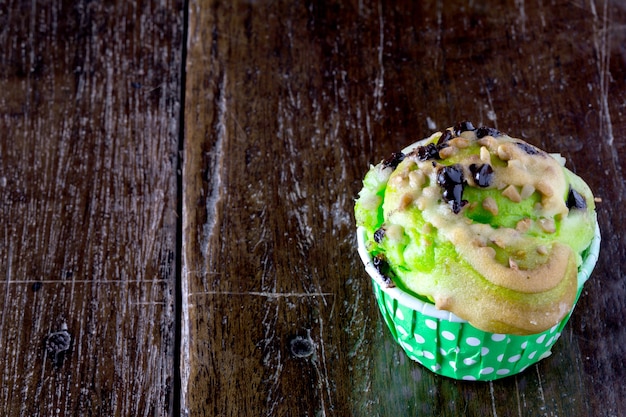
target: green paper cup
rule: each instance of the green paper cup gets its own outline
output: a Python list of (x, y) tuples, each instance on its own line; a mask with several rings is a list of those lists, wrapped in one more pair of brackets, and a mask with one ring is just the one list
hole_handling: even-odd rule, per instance
[[(489, 381), (520, 373), (530, 366), (551, 354), (551, 349), (558, 339), (571, 314), (571, 312), (559, 323), (546, 331), (531, 335), (496, 334), (480, 330), (450, 312), (436, 309), (434, 305), (420, 300), (396, 287), (386, 287), (383, 279), (373, 265), (371, 256), (366, 247), (366, 235), (364, 227), (359, 227), (357, 233), (359, 253), (367, 272), (372, 278), (375, 296), (382, 315), (392, 335), (408, 356), (436, 374), (460, 380)], [(577, 300), (598, 259), (600, 243), (600, 232), (597, 223), (595, 235), (590, 246), (583, 255), (583, 264), (579, 267)]]

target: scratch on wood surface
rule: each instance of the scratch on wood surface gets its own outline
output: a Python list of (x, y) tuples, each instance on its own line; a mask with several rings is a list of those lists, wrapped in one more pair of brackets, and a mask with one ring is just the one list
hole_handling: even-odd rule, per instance
[(602, 123), (601, 128), (604, 128), (607, 139), (607, 143), (611, 148), (614, 140), (612, 123), (608, 99), (608, 91), (611, 80), (610, 65), (610, 50), (611, 46), (610, 23), (608, 16), (608, 1), (604, 0), (604, 6), (602, 12), (602, 16), (599, 16), (594, 0), (590, 1), (591, 12), (594, 20), (593, 40), (595, 49), (598, 56), (596, 60), (600, 82), (600, 115)]
[(189, 272), (186, 270), (189, 263), (187, 255), (187, 251), (183, 250), (182, 253), (180, 288), (181, 294), (180, 300), (181, 304), (180, 309), (181, 318), (180, 329), (180, 365), (179, 369), (180, 375), (180, 391), (181, 389), (180, 402), (181, 416), (185, 416), (189, 415), (189, 410), (187, 400), (187, 396), (191, 371), (190, 360), (191, 355), (190, 350), (190, 342), (191, 330), (189, 325), (190, 321), (190, 312), (194, 305), (189, 302)]
[(536, 371), (537, 376), (538, 392), (540, 400), (542, 405), (540, 407), (541, 411), (546, 409), (546, 405), (545, 394), (543, 388), (541, 373), (538, 365), (535, 365), (534, 367)]
[[(13, 247), (10, 239), (9, 241), (7, 250), (6, 277), (6, 281), (7, 285), (5, 285), (4, 303), (3, 306), (10, 306), (10, 285), (8, 285), (11, 281), (12, 267)], [(0, 322), (0, 329), (5, 329), (5, 321), (7, 314), (3, 313)], [(4, 345), (4, 341), (0, 341), (0, 346)]]
[[(352, 346), (348, 353), (348, 357), (352, 358), (356, 356), (361, 352), (361, 348), (365, 341), (367, 343), (366, 331), (367, 333), (366, 319), (361, 308), (361, 291), (355, 291), (354, 293), (355, 299), (350, 303), (344, 303), (347, 309), (346, 314), (351, 312), (350, 318), (347, 322), (352, 324), (355, 323), (364, 323), (360, 326), (349, 326), (345, 329), (349, 334), (356, 339), (352, 342)], [(353, 329), (359, 330), (358, 331), (357, 335)]]
[(172, 281), (169, 279), (163, 279), (139, 280), (135, 279), (125, 280), (118, 279), (104, 280), (97, 280), (91, 279), (87, 280), (75, 279), (58, 279), (56, 280), (53, 279), (49, 280), (16, 280), (6, 283), (9, 284), (32, 284), (36, 283), (47, 284), (56, 284), (54, 285), (63, 284), (82, 284), (95, 283), (97, 282), (98, 286), (108, 284), (135, 284), (158, 283), (169, 283)]
[[(594, 47), (597, 55), (596, 59), (599, 82), (600, 95), (598, 99), (600, 108), (600, 134), (602, 139), (604, 139), (611, 156), (611, 162), (613, 169), (616, 173), (615, 178), (623, 178), (621, 160), (616, 146), (614, 146), (614, 138), (613, 125), (609, 100), (609, 91), (610, 85), (613, 79), (610, 69), (612, 30), (611, 20), (609, 16), (609, 4), (608, 0), (604, 0), (602, 11), (600, 16), (594, 0), (590, 0), (590, 7), (594, 22), (593, 37)], [(615, 187), (622, 190), (614, 193), (618, 203), (623, 201), (625, 195), (624, 190), (626, 186), (624, 181), (619, 180), (615, 182)]]
[(489, 381), (489, 389), (491, 401), (493, 417), (497, 417), (496, 403), (495, 398), (493, 383), (493, 381)]
[[(326, 417), (326, 408), (333, 409), (332, 393), (331, 388), (331, 379), (329, 376), (326, 360), (326, 352), (323, 337), (320, 337), (319, 343), (321, 352), (320, 356), (321, 360), (321, 370), (317, 360), (314, 360), (315, 368), (318, 375), (318, 389), (320, 390), (321, 410), (322, 415)], [(319, 321), (320, 335), (324, 335), (324, 321), (320, 316)], [(327, 407), (324, 393), (327, 396), (329, 403)], [(326, 394), (324, 391), (325, 388)]]
[[(288, 187), (283, 187), (289, 191), (284, 191), (286, 199), (290, 202), (293, 208), (290, 212), (296, 220), (299, 236), (295, 243), (298, 247), (301, 253), (305, 252), (314, 242), (314, 235), (313, 230), (309, 222), (309, 218), (311, 217), (310, 206), (307, 202), (307, 190), (300, 187), (300, 182), (296, 180), (297, 176), (297, 171), (300, 166), (300, 160), (290, 159), (288, 165), (288, 170), (281, 170), (280, 175), (280, 183), (288, 183)], [(298, 155), (297, 142), (297, 135), (294, 129), (293, 121), (297, 120), (297, 116), (300, 106), (300, 99), (293, 94), (289, 85), (288, 92), (290, 100), (286, 103), (279, 101), (278, 106), (277, 118), (278, 128), (277, 136), (282, 139), (286, 147), (286, 151), (288, 155)]]
[(263, 297), (273, 299), (297, 297), (295, 298), (312, 297), (323, 297), (331, 295), (331, 296), (335, 295), (333, 293), (319, 292), (314, 292), (310, 293), (306, 292), (279, 293), (275, 292), (257, 292), (253, 291), (249, 292), (216, 291), (207, 291), (205, 292), (195, 292), (188, 295), (191, 296), (214, 295), (237, 296), (246, 296)]
[(375, 79), (374, 91), (373, 95), (376, 101), (376, 108), (380, 117), (382, 116), (383, 104), (382, 100), (384, 85), (385, 70), (384, 65), (384, 21), (382, 0), (378, 1), (379, 27), (379, 35), (378, 58), (378, 73)]
[(271, 308), (267, 308), (262, 321), (263, 329), (262, 351), (264, 352), (263, 361), (264, 369), (272, 371), (263, 377), (263, 385), (267, 390), (266, 402), (267, 416), (273, 416), (276, 408), (281, 402), (280, 394), (281, 376), (283, 369), (283, 362), (280, 349), (272, 349), (273, 341), (276, 336), (277, 324), (279, 317), (279, 304), (275, 303), (273, 311)]
[(482, 80), (482, 86), (486, 93), (488, 101), (487, 112), (486, 116), (490, 121), (494, 123), (494, 127), (497, 129), (498, 128), (497, 117), (490, 90), (491, 88), (487, 80), (484, 77)]
[(226, 125), (227, 101), (227, 73), (222, 73), (217, 88), (217, 111), (215, 123), (213, 127), (216, 140), (214, 146), (209, 155), (209, 162), (211, 166), (207, 167), (208, 178), (202, 179), (210, 182), (210, 186), (206, 200), (206, 222), (203, 226), (203, 237), (201, 244), (203, 253), (207, 253), (210, 236), (214, 235), (214, 230), (217, 224), (217, 218), (218, 206), (223, 194), (220, 190), (222, 186), (222, 165), (223, 149), (227, 130)]
[(515, 391), (518, 409), (518, 415), (521, 417), (522, 415), (522, 407), (520, 395), (520, 391), (519, 387), (518, 380), (519, 379), (515, 378)]
[(135, 302), (131, 303), (134, 305), (147, 306), (164, 306), (168, 304), (164, 301), (141, 301), (139, 302)]
[(525, 7), (524, 0), (515, 0), (515, 4), (517, 8), (518, 12), (518, 18), (520, 22), (521, 26), (522, 36), (526, 36), (526, 20), (527, 20), (525, 12)]
[[(443, 0), (437, 0), (435, 8), (436, 10), (437, 33), (436, 36), (436, 45), (437, 49), (443, 52), (442, 41), (444, 29), (443, 22)], [(439, 58), (439, 54), (437, 54), (435, 59)], [(435, 65), (438, 67), (440, 65)]]

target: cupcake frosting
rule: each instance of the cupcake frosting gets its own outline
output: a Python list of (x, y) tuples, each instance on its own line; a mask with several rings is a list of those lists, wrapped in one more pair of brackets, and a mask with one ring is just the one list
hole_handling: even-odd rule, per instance
[(467, 121), (432, 136), (390, 156), (369, 170), (355, 207), (357, 225), (367, 229), (369, 250), (379, 271), (386, 278), (386, 285), (396, 286), (433, 303), (437, 308), (450, 311), (484, 331), (515, 334), (532, 334), (548, 329), (564, 318), (574, 304), (578, 288), (577, 272), (582, 260), (581, 255), (593, 238), (595, 221), (594, 199), (589, 187), (577, 176), (564, 167), (564, 159), (558, 155), (549, 154), (526, 142), (490, 128), (475, 128)]

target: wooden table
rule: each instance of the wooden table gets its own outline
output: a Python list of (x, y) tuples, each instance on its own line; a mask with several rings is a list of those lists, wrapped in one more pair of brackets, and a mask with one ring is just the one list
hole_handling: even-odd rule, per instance
[[(351, 1), (123, 1), (0, 1), (0, 416), (626, 416), (626, 325), (624, 171), (626, 118), (626, 8), (620, 0), (430, 0), (397, 2)], [(407, 359), (385, 328), (355, 249), (353, 203), (367, 167), (411, 142), (463, 119), (499, 128), (566, 157), (571, 168), (586, 179), (599, 199), (598, 214), (604, 239), (598, 266), (552, 356), (521, 374), (492, 383), (458, 382), (434, 375)]]

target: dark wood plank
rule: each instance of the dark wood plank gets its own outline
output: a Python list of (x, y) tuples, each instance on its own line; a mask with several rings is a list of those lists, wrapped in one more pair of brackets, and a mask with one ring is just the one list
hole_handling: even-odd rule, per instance
[[(623, 361), (626, 333), (620, 323), (625, 310), (625, 289), (622, 281), (624, 252), (623, 171), (624, 151), (622, 105), (626, 94), (623, 43), (626, 12), (619, 1), (497, 1), (488, 6), (460, 1), (384, 2), (258, 2), (192, 1), (185, 110), (184, 231), (183, 412), (196, 416), (287, 415), (411, 415), (466, 416), (541, 415), (613, 416), (626, 414)], [(398, 148), (462, 119), (495, 126), (569, 158), (570, 166), (585, 178), (603, 201), (598, 210), (605, 242), (598, 267), (552, 356), (520, 375), (492, 383), (464, 383), (436, 377), (408, 360), (384, 329), (355, 249), (352, 204), (369, 163), (376, 162)]]
[[(182, 40), (182, 2), (8, 1), (0, 3), (0, 295), (0, 416), (169, 416), (173, 411), (174, 300), (176, 260), (176, 176)], [(67, 351), (61, 356), (46, 348), (50, 334), (65, 330), (70, 337)]]

